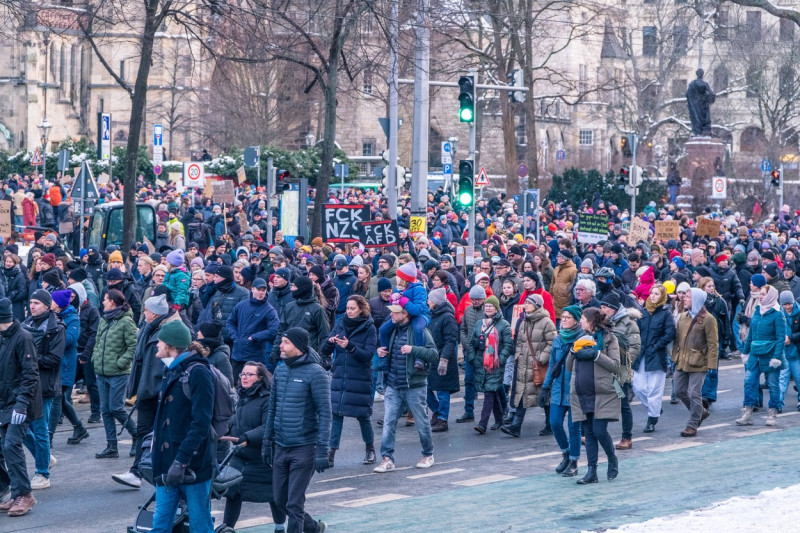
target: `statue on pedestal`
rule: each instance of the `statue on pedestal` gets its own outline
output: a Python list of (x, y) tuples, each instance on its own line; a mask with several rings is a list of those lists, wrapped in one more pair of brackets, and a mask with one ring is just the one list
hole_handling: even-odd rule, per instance
[(696, 74), (697, 78), (689, 84), (686, 95), (693, 136), (711, 136), (711, 129), (710, 105), (714, 103), (716, 96), (707, 82), (703, 80), (704, 73), (703, 69), (697, 69)]

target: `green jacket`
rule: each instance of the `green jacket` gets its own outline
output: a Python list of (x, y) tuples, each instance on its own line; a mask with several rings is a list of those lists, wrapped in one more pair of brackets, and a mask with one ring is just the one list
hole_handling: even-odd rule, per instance
[(133, 311), (127, 310), (117, 319), (109, 322), (103, 317), (98, 328), (95, 346), (93, 352), (92, 359), (96, 375), (110, 377), (126, 375), (130, 374), (132, 361), (134, 356), (137, 342), (137, 329), (133, 319)]
[(481, 342), (483, 319), (479, 319), (474, 326), (472, 337), (465, 355), (465, 363), (473, 366), (473, 382), (477, 392), (498, 391), (503, 387), (504, 372), (507, 360), (513, 355), (514, 343), (511, 332), (510, 324), (502, 318), (498, 318), (494, 324), (498, 334), (498, 359), (499, 367), (489, 374), (484, 366), (484, 353), (483, 342)]
[[(427, 386), (427, 381), (428, 371), (433, 364), (438, 364), (439, 354), (435, 343), (430, 331), (426, 328), (424, 332), (425, 343), (424, 347), (417, 346), (412, 346), (412, 350), (406, 357), (406, 373), (409, 389), (423, 387)], [(415, 358), (421, 360), (425, 363), (427, 368), (425, 372), (418, 372), (414, 367)], [(393, 326), (390, 336), (388, 347), (393, 346), (397, 328)], [(385, 360), (385, 365), (381, 365), (387, 369), (391, 369), (391, 349)], [(413, 345), (414, 339), (414, 335), (409, 325), (408, 334), (408, 344)]]

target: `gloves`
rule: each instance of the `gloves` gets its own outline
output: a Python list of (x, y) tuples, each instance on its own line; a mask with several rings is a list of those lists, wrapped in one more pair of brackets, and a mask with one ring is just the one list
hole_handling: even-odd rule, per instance
[(591, 347), (585, 347), (573, 353), (575, 358), (579, 360), (589, 361), (590, 360), (594, 360), (597, 356), (597, 350)]
[(742, 363), (746, 365), (749, 358), (749, 354), (746, 354), (742, 353), (741, 355), (741, 359)]
[(445, 358), (440, 358), (439, 363), (437, 370), (439, 376), (445, 376), (447, 372), (448, 362), (449, 361)]
[(177, 461), (173, 461), (164, 479), (164, 484), (167, 486), (177, 486), (183, 483), (184, 476), (186, 465), (181, 464)]
[(273, 440), (265, 440), (262, 446), (261, 455), (263, 461), (267, 466), (271, 468), (273, 464)]
[(538, 406), (542, 407), (546, 405), (547, 403), (547, 396), (549, 392), (549, 389), (546, 389), (542, 388), (537, 398), (537, 402)]
[(403, 296), (401, 297), (400, 297), (397, 304), (404, 308), (406, 304), (410, 301), (408, 297)]
[(321, 473), (328, 469), (330, 465), (329, 460), (328, 462), (327, 452), (322, 457), (318, 454), (315, 459), (315, 469), (317, 473)]
[(775, 369), (779, 368), (782, 364), (781, 360), (776, 358), (772, 358), (769, 363), (770, 367)]
[(583, 348), (596, 346), (596, 341), (589, 335), (584, 335), (574, 342), (573, 347), (573, 351), (577, 352)]
[(740, 324), (744, 325), (749, 326), (751, 321), (750, 317), (747, 317), (744, 313), (740, 313), (737, 318)]
[(716, 379), (718, 375), (718, 370), (716, 369), (710, 369), (707, 371), (707, 375), (709, 378)]
[(26, 420), (27, 416), (25, 412), (20, 413), (16, 410), (13, 410), (12, 413), (11, 420), (11, 424), (17, 425), (21, 424)]

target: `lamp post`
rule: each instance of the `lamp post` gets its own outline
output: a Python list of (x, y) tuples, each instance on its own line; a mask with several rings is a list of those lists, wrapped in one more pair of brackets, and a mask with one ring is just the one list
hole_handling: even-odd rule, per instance
[(40, 131), (40, 137), (42, 145), (42, 163), (43, 167), (42, 171), (45, 179), (46, 179), (46, 149), (49, 136), (49, 132), (52, 127), (45, 116), (42, 120), (42, 122), (37, 126)]

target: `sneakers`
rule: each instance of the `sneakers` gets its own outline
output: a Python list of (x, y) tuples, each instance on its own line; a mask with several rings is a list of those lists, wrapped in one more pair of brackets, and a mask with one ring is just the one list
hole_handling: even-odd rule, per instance
[(766, 421), (766, 426), (773, 426), (777, 425), (777, 410), (775, 409), (769, 408), (768, 413)]
[(112, 475), (112, 479), (116, 482), (122, 485), (132, 488), (140, 488), (142, 483), (140, 478), (131, 472), (130, 471), (123, 474), (118, 474)]
[(431, 456), (423, 456), (420, 461), (416, 464), (416, 468), (421, 469), (426, 469), (431, 468), (434, 464), (434, 458), (431, 454)]
[(45, 489), (50, 487), (50, 479), (38, 473), (36, 473), (31, 480), (30, 483), (32, 489), (35, 490)]
[(36, 503), (36, 499), (30, 493), (23, 496), (19, 496), (12, 501), (13, 505), (8, 510), (8, 516), (13, 517), (22, 516), (26, 514), (33, 508)]
[(387, 457), (384, 457), (379, 465), (373, 469), (373, 472), (378, 473), (387, 473), (395, 470), (395, 466), (392, 460)]
[(49, 465), (48, 469), (52, 469), (58, 462), (58, 461), (51, 453), (50, 458)]
[(376, 402), (380, 402), (384, 401), (384, 395), (379, 393), (376, 390), (374, 398), (375, 403)]
[(87, 421), (88, 424), (92, 424), (101, 423), (102, 421), (101, 416), (99, 415), (91, 415)]
[(746, 425), (753, 425), (752, 417), (754, 409), (752, 406), (747, 406), (742, 409), (742, 416), (736, 420), (736, 424), (741, 426)]

